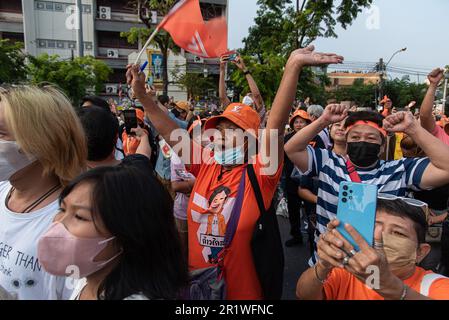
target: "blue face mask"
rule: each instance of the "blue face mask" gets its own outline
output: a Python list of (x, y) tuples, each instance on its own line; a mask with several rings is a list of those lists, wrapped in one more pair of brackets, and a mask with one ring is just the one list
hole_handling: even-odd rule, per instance
[(243, 164), (244, 162), (244, 154), (241, 147), (236, 147), (238, 148), (234, 148), (223, 150), (222, 152), (220, 151), (215, 151), (214, 156), (214, 157), (218, 164), (223, 165), (230, 165)]

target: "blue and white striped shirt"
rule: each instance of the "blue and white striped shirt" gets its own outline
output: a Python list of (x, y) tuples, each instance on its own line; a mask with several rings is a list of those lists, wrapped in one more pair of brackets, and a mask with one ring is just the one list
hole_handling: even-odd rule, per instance
[[(317, 209), (317, 229), (315, 235), (315, 246), (320, 234), (325, 232), (327, 224), (332, 220), (336, 218), (338, 201), (339, 187), (340, 183), (344, 181), (351, 181), (346, 165), (346, 160), (345, 158), (325, 149), (315, 149), (308, 146), (309, 163), (307, 172), (302, 173), (297, 169), (299, 173), (312, 177), (319, 177), (319, 184)], [(424, 172), (431, 161), (427, 158), (405, 158), (395, 161), (380, 161), (376, 167), (368, 170), (364, 170), (356, 169), (363, 183), (378, 185), (379, 192), (404, 197), (411, 190), (416, 191), (420, 190), (421, 179)], [(311, 257), (314, 264), (316, 261), (316, 247), (315, 249), (315, 257)]]

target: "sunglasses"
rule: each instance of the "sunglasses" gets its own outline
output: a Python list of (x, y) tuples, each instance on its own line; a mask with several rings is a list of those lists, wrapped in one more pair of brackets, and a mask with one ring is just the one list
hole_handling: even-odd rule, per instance
[(401, 200), (408, 204), (412, 206), (421, 208), (423, 210), (426, 217), (427, 218), (429, 214), (429, 209), (428, 204), (422, 201), (416, 199), (404, 197), (401, 197), (389, 194), (381, 193), (378, 194), (378, 199), (393, 201), (396, 200)]

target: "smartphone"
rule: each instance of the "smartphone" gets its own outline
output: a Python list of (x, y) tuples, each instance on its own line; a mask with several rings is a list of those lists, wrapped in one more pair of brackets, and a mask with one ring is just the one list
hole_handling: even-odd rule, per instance
[(136, 111), (135, 109), (126, 109), (128, 110), (123, 110), (124, 119), (126, 132), (128, 134), (133, 134), (131, 131), (132, 128), (137, 128), (138, 126)]
[(229, 56), (229, 61), (231, 62), (236, 61), (236, 60), (238, 56), (238, 54), (236, 53), (232, 54)]
[(375, 221), (377, 204), (378, 189), (376, 185), (365, 184), (349, 182), (341, 182), (339, 189), (339, 198), (337, 212), (337, 218), (340, 222), (340, 225), (336, 229), (352, 244), (356, 251), (360, 250), (357, 244), (345, 229), (344, 226), (347, 223), (357, 230), (358, 232), (370, 246), (373, 246), (374, 238)]

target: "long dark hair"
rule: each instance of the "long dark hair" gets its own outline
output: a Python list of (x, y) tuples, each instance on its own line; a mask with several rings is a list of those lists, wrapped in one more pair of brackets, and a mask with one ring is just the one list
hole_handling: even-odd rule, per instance
[(188, 280), (187, 264), (182, 253), (180, 238), (175, 225), (173, 214), (173, 202), (168, 192), (158, 180), (152, 175), (145, 174), (136, 167), (120, 165), (116, 167), (102, 167), (91, 170), (83, 174), (70, 183), (63, 191), (60, 198), (61, 202), (78, 184), (86, 182), (93, 184), (92, 199), (93, 199), (92, 210), (94, 220), (100, 218), (107, 229), (115, 238), (118, 244), (122, 247), (123, 251), (116, 266), (106, 277), (100, 286), (97, 297), (107, 300), (121, 300), (134, 294), (142, 294), (151, 299), (175, 299)]

